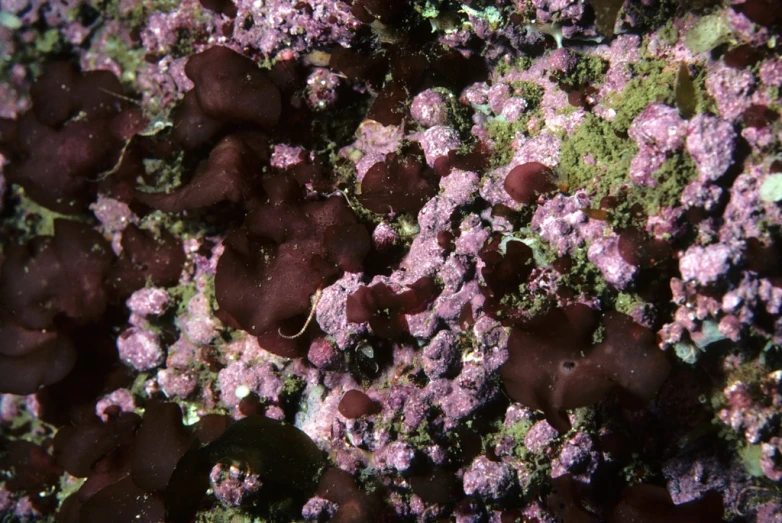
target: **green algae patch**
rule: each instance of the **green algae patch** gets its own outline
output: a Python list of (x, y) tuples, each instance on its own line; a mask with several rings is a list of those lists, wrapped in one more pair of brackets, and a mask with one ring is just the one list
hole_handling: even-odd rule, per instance
[(14, 230), (20, 233), (18, 241), (26, 241), (37, 236), (54, 236), (54, 221), (58, 219), (74, 220), (83, 222), (87, 221), (86, 215), (64, 215), (48, 209), (38, 204), (27, 196), (23, 188), (15, 184), (10, 187), (9, 208), (13, 210), (4, 221)]
[(557, 81), (572, 87), (576, 87), (590, 85), (595, 85), (603, 83), (609, 64), (606, 60), (594, 55), (590, 55), (579, 53), (574, 53), (577, 58), (576, 66), (566, 72), (554, 72), (553, 76)]
[(673, 105), (675, 101), (675, 88), (678, 69), (672, 67), (666, 62), (659, 61), (655, 62), (641, 62), (631, 66), (634, 77), (620, 93), (609, 96), (609, 105), (617, 112), (612, 125), (615, 130), (622, 133), (626, 132), (635, 118), (650, 104), (655, 102)]
[(685, 37), (685, 42), (688, 48), (695, 54), (710, 51), (718, 46), (731, 41), (733, 37), (733, 33), (726, 19), (720, 14), (712, 14), (699, 19), (688, 32)]
[(777, 202), (782, 201), (782, 173), (774, 174), (768, 177), (762, 184), (759, 191), (760, 199), (766, 202)]
[[(668, 62), (651, 60), (639, 62), (630, 66), (634, 77), (621, 92), (610, 95), (606, 98), (605, 103), (616, 111), (616, 115), (613, 121), (613, 129), (620, 133), (626, 133), (635, 118), (651, 103), (663, 103), (673, 106), (677, 103), (677, 92), (680, 64), (672, 64)], [(705, 87), (706, 73), (704, 69), (695, 67), (695, 75), (691, 77), (692, 91), (689, 95), (695, 99), (687, 101), (693, 106), (694, 114), (707, 112), (714, 113), (714, 102), (709, 96)]]
[(630, 164), (638, 149), (634, 141), (617, 132), (613, 123), (590, 114), (571, 137), (563, 137), (560, 159), (560, 173), (566, 178), (570, 193), (582, 189), (592, 196), (595, 207), (604, 196), (622, 196), (609, 216), (614, 226), (629, 226), (640, 218), (633, 209), (642, 209), (646, 216), (656, 214), (664, 207), (676, 205), (685, 186), (697, 176), (697, 168), (689, 155), (683, 152), (676, 152), (652, 175), (656, 182), (656, 187), (644, 187), (633, 184), (628, 176)]
[(638, 307), (644, 306), (646, 302), (639, 296), (637, 294), (631, 293), (620, 292), (615, 299), (614, 306), (615, 310), (624, 314), (629, 315)]
[(615, 132), (611, 122), (602, 119), (590, 113), (576, 131), (569, 137), (564, 136), (561, 148), (559, 170), (566, 180), (571, 194), (579, 189), (584, 189), (598, 200), (603, 197), (616, 192), (619, 186), (629, 181), (627, 175), (631, 161), (638, 150), (636, 145), (632, 140), (622, 137)]
[(594, 296), (599, 298), (601, 303), (605, 307), (609, 307), (613, 301), (613, 293), (612, 288), (606, 281), (602, 273), (593, 263), (588, 260), (587, 253), (587, 247), (577, 248), (571, 256), (572, 266), (565, 274), (561, 275), (557, 282), (558, 287), (563, 287), (571, 289), (577, 294), (584, 294), (588, 296)]
[(545, 92), (544, 88), (536, 83), (528, 81), (515, 81), (510, 83), (514, 96), (523, 98), (528, 103), (528, 111), (531, 111), (539, 107)]

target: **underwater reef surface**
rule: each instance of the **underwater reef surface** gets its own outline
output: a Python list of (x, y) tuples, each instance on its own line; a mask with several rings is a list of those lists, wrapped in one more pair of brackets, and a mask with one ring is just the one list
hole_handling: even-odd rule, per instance
[(782, 14), (775, 0), (1, 0), (0, 5), (0, 520), (19, 522), (493, 522), (782, 522), (782, 56)]

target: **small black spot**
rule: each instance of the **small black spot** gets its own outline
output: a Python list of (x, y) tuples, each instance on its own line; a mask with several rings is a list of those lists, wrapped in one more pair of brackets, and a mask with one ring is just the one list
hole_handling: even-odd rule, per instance
[(244, 20), (242, 25), (242, 29), (246, 31), (250, 30), (254, 25), (254, 20), (252, 16), (253, 15), (248, 15)]

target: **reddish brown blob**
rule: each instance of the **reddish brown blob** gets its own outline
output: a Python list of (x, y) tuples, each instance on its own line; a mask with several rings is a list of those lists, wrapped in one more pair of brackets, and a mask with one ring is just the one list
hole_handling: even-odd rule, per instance
[(367, 118), (378, 122), (385, 126), (400, 125), (407, 111), (406, 105), (409, 95), (405, 87), (397, 83), (388, 83), (383, 88), (375, 99), (367, 114)]
[(316, 495), (337, 504), (339, 508), (330, 521), (334, 523), (366, 523), (385, 522), (389, 520), (384, 517), (383, 505), (378, 492), (370, 494), (359, 488), (352, 476), (347, 472), (338, 468), (332, 467), (325, 471), (320, 480), (317, 490)]
[(70, 62), (56, 62), (46, 66), (43, 73), (31, 87), (30, 94), (33, 101), (33, 111), (39, 122), (47, 126), (58, 127), (74, 116), (82, 114), (81, 120), (95, 121), (109, 118), (119, 113), (126, 104), (120, 82), (111, 72), (100, 70), (81, 72)]
[(93, 469), (98, 462), (122, 446), (132, 444), (135, 433), (141, 422), (141, 418), (134, 413), (120, 413), (117, 417), (109, 419), (106, 423), (95, 418), (79, 424), (62, 427), (57, 433), (54, 439), (54, 455), (57, 462), (62, 467), (70, 474), (77, 477), (86, 477), (90, 475)]
[(178, 281), (185, 262), (185, 255), (181, 242), (168, 232), (164, 232), (158, 237), (151, 231), (140, 229), (133, 224), (129, 224), (124, 230), (121, 242), (123, 249), (122, 255), (110, 272), (107, 281), (113, 288), (118, 297), (127, 297), (134, 291), (145, 286), (148, 281), (157, 285), (173, 285)]
[(389, 286), (383, 283), (378, 283), (371, 286), (362, 286), (355, 292), (347, 297), (346, 312), (347, 321), (353, 323), (360, 323), (369, 322), (371, 328), (376, 335), (388, 339), (399, 339), (410, 333), (405, 315), (421, 312), (435, 299), (438, 290), (432, 277), (424, 277), (409, 286), (408, 290), (397, 293)]
[(158, 492), (148, 492), (135, 485), (129, 476), (101, 490), (80, 507), (78, 523), (106, 523), (106, 514), (111, 514), (111, 520), (117, 522), (157, 523), (165, 520), (165, 511), (162, 495)]
[(723, 520), (724, 510), (722, 497), (718, 492), (708, 491), (701, 497), (678, 505), (674, 504), (670, 494), (666, 488), (654, 485), (645, 485), (641, 484), (625, 488), (622, 492), (620, 502), (613, 511), (609, 519), (609, 523), (621, 523), (635, 521), (647, 523), (711, 523)]
[(604, 341), (592, 346), (591, 336), (597, 325), (596, 313), (584, 305), (572, 305), (562, 309), (553, 310), (522, 327), (513, 328), (508, 342), (509, 358), (501, 368), (502, 379), (509, 396), (527, 407), (543, 411), (549, 423), (560, 432), (567, 432), (571, 426), (565, 410), (591, 405), (601, 400), (610, 389), (618, 387), (631, 395), (646, 401), (650, 400), (668, 376), (670, 365), (665, 355), (657, 347), (654, 332), (637, 324), (629, 317), (616, 312), (607, 312), (602, 321), (605, 331)]
[(195, 85), (194, 89), (201, 109), (208, 117), (225, 122), (250, 122), (269, 129), (278, 123), (282, 106), (279, 89), (269, 80), (264, 72), (251, 60), (226, 47), (216, 46), (191, 57), (186, 64), (185, 72)]
[(181, 103), (173, 112), (173, 128), (171, 136), (172, 140), (186, 150), (193, 150), (209, 142), (220, 130), (225, 124), (217, 119), (207, 116), (201, 108), (195, 90), (191, 90), (185, 94)]
[(182, 421), (182, 411), (178, 404), (170, 402), (164, 402), (156, 400), (150, 400), (146, 405), (144, 416), (140, 427), (135, 436), (133, 455), (131, 463), (131, 477), (135, 485), (147, 491), (163, 491), (166, 487), (178, 461), (190, 447), (194, 437), (186, 429)]
[(121, 145), (111, 134), (108, 121), (100, 119), (71, 121), (64, 127), (56, 129), (41, 124), (32, 113), (28, 112), (18, 122), (18, 143), (21, 159), (8, 167), (7, 176), (9, 180), (24, 187), (29, 197), (41, 205), (58, 212), (72, 214), (82, 211), (89, 202), (95, 186), (90, 180), (99, 178), (100, 174), (111, 169), (117, 160)]
[(408, 480), (414, 493), (427, 503), (431, 503), (446, 504), (458, 500), (461, 489), (457, 478), (453, 472), (440, 468), (435, 468), (425, 475), (413, 476)]
[(644, 232), (636, 228), (631, 227), (622, 231), (619, 236), (618, 247), (619, 253), (624, 260), (628, 264), (643, 268), (651, 267), (667, 260), (670, 258), (672, 252), (671, 245), (664, 241), (651, 238)]
[(211, 151), (208, 159), (203, 161), (198, 167), (191, 181), (170, 193), (147, 193), (135, 191), (136, 200), (155, 209), (171, 213), (210, 207), (222, 202), (229, 202), (234, 204), (249, 203), (259, 199), (263, 192), (258, 179), (263, 163), (260, 157), (238, 136), (229, 136), (220, 141)]
[(465, 153), (457, 150), (450, 150), (447, 155), (438, 157), (434, 162), (433, 168), (436, 174), (441, 177), (448, 176), (453, 169), (459, 169), (465, 171), (480, 172), (486, 168), (488, 160), (490, 156), (489, 152), (479, 141), (472, 150)]
[(382, 406), (364, 393), (358, 390), (349, 390), (343, 396), (340, 401), (338, 408), (340, 414), (349, 419), (357, 419), (361, 417), (377, 414), (382, 411)]
[(277, 176), (263, 185), (272, 202), (258, 207), (247, 216), (243, 227), (228, 234), (224, 242), (225, 250), (219, 261), (215, 278), (215, 293), (224, 318), (256, 336), (264, 349), (289, 357), (302, 355), (308, 345), (300, 348), (294, 340), (287, 340), (277, 335), (278, 330), (287, 335), (292, 335), (301, 329), (312, 306), (312, 296), (345, 270), (357, 270), (368, 252), (370, 244), (369, 234), (363, 226), (358, 225), (354, 214), (343, 198), (334, 196), (322, 201), (303, 201), (298, 198), (298, 185), (288, 177)]
[(450, 231), (438, 231), (437, 236), (437, 240), (438, 244), (442, 249), (447, 250), (452, 250), (454, 246), (454, 234)]
[(744, 3), (734, 6), (734, 9), (743, 14), (754, 23), (767, 27), (772, 27), (782, 23), (782, 13), (776, 0), (746, 0)]
[(762, 58), (762, 54), (757, 50), (748, 44), (744, 44), (727, 51), (724, 56), (725, 64), (732, 68), (748, 68), (752, 67)]
[(504, 187), (507, 193), (516, 201), (525, 205), (529, 205), (535, 202), (539, 194), (555, 191), (557, 186), (552, 182), (553, 178), (553, 174), (550, 168), (538, 162), (529, 162), (511, 169), (504, 182)]
[(104, 288), (104, 280), (113, 257), (110, 247), (102, 236), (83, 223), (59, 219), (54, 221), (55, 235), (50, 237), (37, 237), (25, 246), (9, 246), (0, 274), (0, 306), (17, 322), (28, 329), (46, 329), (52, 326), (56, 316), (61, 315), (82, 322), (98, 319), (106, 309), (107, 295)]
[(777, 120), (778, 114), (764, 105), (760, 105), (756, 104), (749, 107), (743, 113), (742, 118), (745, 126), (753, 128), (764, 128)]
[(358, 197), (360, 202), (368, 209), (374, 212), (385, 214), (392, 212), (402, 212), (417, 213), (429, 199), (437, 193), (437, 182), (435, 173), (416, 158), (411, 156), (402, 156), (392, 153), (387, 155), (385, 161), (379, 162), (369, 168), (361, 183), (361, 193)]
[(573, 90), (568, 93), (568, 102), (571, 106), (576, 107), (582, 108), (586, 106), (586, 99), (585, 94), (578, 90)]
[(232, 0), (199, 0), (200, 4), (206, 9), (223, 14), (229, 18), (234, 18), (237, 13), (237, 8)]
[(510, 293), (517, 292), (520, 285), (526, 283), (535, 265), (532, 249), (520, 241), (506, 241), (504, 254), (500, 251), (501, 236), (494, 236), (482, 249), (479, 254), (484, 263), (481, 274), (486, 285), (481, 287), (481, 291), (487, 300), (484, 306), (485, 311), (493, 317), (506, 320), (521, 311), (515, 309), (511, 310), (503, 304), (503, 298)]

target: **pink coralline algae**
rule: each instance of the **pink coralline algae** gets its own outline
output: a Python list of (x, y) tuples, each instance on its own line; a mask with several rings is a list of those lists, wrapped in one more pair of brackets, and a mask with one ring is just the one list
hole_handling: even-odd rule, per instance
[(717, 181), (725, 172), (731, 164), (736, 136), (732, 127), (729, 123), (707, 115), (698, 115), (688, 123), (686, 148), (698, 167), (701, 180), (708, 182)]
[(160, 343), (159, 337), (154, 333), (145, 329), (136, 327), (132, 327), (121, 333), (117, 340), (117, 348), (120, 358), (129, 365), (138, 370), (150, 370), (162, 364), (165, 358), (165, 353)]
[(263, 482), (259, 476), (251, 471), (246, 471), (233, 464), (227, 464), (219, 463), (213, 467), (209, 475), (209, 480), (211, 488), (218, 500), (225, 505), (231, 507), (237, 507), (249, 502), (263, 487)]
[(414, 97), (410, 107), (411, 115), (417, 122), (426, 127), (442, 126), (446, 124), (448, 120), (448, 109), (442, 94), (430, 89), (422, 92)]
[(693, 247), (683, 254), (680, 260), (680, 269), (682, 276), (685, 281), (695, 280), (702, 285), (707, 285), (710, 283), (717, 281), (727, 273), (731, 265), (731, 253), (730, 248), (722, 244), (714, 244), (706, 247)]
[(475, 460), (467, 471), (465, 472), (463, 480), (465, 493), (469, 495), (479, 495), (491, 499), (497, 500), (509, 494), (509, 490), (512, 485), (512, 473), (509, 467), (502, 463), (492, 462), (483, 455)]
[(532, 228), (560, 255), (573, 252), (577, 248), (582, 247), (589, 241), (601, 237), (605, 228), (604, 224), (589, 217), (584, 211), (590, 204), (589, 198), (582, 192), (578, 192), (572, 196), (556, 195), (538, 208), (531, 222)]

